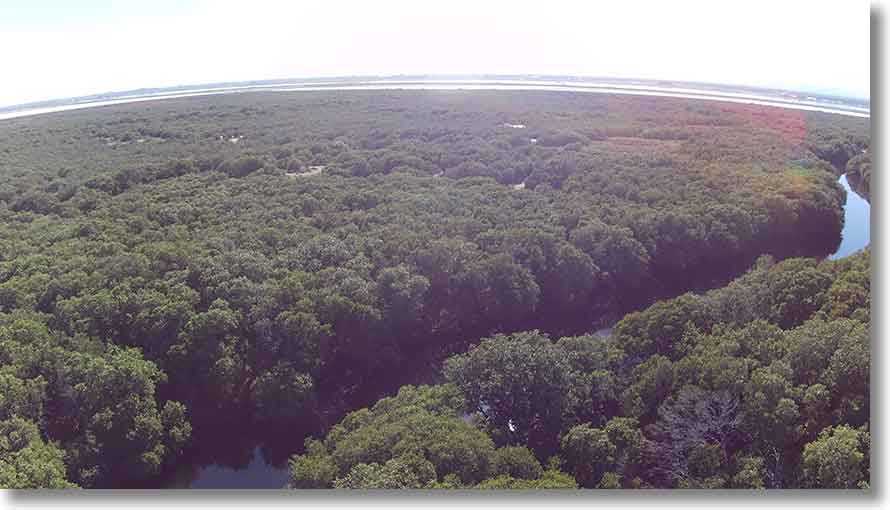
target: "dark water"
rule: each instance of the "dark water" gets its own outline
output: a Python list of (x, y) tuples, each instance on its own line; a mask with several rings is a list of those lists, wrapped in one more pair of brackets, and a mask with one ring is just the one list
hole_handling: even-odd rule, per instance
[(283, 428), (240, 427), (236, 425), (195, 432), (195, 437), (202, 440), (195, 441), (173, 467), (164, 469), (164, 473), (155, 479), (144, 480), (128, 488), (203, 489), (282, 489), (288, 481), (288, 460), (291, 455), (304, 453), (304, 439), (320, 431), (303, 427), (291, 426)]
[(250, 454), (250, 459), (247, 465), (235, 467), (213, 463), (201, 466), (197, 465), (184, 467), (171, 478), (164, 483), (164, 488), (217, 489), (282, 489), (288, 481), (288, 471), (286, 467), (276, 467), (269, 463), (258, 446)]
[(851, 187), (845, 174), (838, 180), (848, 194), (844, 208), (844, 226), (842, 232), (842, 241), (836, 252), (829, 257), (831, 260), (842, 258), (852, 254), (868, 246), (870, 241), (870, 204)]
[[(147, 482), (145, 486), (174, 489), (282, 489), (288, 483), (288, 473), (287, 458), (292, 453), (301, 453), (302, 447), (292, 446), (288, 447), (280, 446), (276, 447), (262, 446), (255, 442), (243, 442), (234, 437), (229, 445), (216, 438), (210, 441), (213, 445), (199, 444), (199, 456), (188, 456), (182, 460), (176, 468), (161, 479)], [(301, 433), (298, 439), (302, 440), (306, 435)]]

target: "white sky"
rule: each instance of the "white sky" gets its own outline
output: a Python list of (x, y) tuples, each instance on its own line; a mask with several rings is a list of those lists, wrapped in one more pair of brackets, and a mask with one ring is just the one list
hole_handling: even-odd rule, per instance
[(0, 84), (0, 105), (126, 89), (224, 81), (339, 75), (473, 73), (559, 74), (672, 79), (833, 91), (863, 97), (869, 97), (869, 5), (863, 1), (680, 1), (442, 0), (290, 1), (190, 1), (112, 2), (108, 0), (56, 1), (0, 0), (0, 45), (4, 72)]

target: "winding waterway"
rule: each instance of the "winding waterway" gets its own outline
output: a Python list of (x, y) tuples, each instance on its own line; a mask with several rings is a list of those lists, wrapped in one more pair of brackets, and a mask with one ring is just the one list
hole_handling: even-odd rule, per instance
[[(280, 489), (287, 483), (288, 471), (286, 466), (269, 463), (260, 447), (254, 447), (249, 454), (247, 462), (237, 466), (212, 463), (204, 465), (184, 466), (163, 484), (165, 488), (223, 489)], [(851, 188), (845, 174), (838, 181), (847, 193), (844, 208), (844, 224), (840, 246), (829, 258), (834, 260), (851, 255), (868, 246), (870, 241), (870, 203)], [(600, 336), (608, 336), (612, 328), (602, 328), (595, 333)]]
[[(296, 83), (239, 87), (199, 88), (174, 92), (124, 96), (108, 100), (20, 110), (0, 113), (0, 120), (78, 109), (135, 102), (262, 90), (284, 92), (339, 90), (540, 90), (672, 97), (740, 103), (813, 111), (868, 118), (870, 114), (868, 109), (838, 104), (829, 104), (776, 97), (678, 87), (663, 87), (592, 83), (532, 81), (488, 81), (484, 80), (405, 82), (381, 80), (380, 81), (349, 83)], [(234, 439), (230, 445), (215, 445), (220, 450), (237, 450), (237, 460), (232, 460), (229, 451), (210, 456), (230, 459), (213, 462), (191, 461), (179, 466), (160, 486), (166, 488), (237, 489), (280, 489), (287, 482), (288, 474), (287, 464), (280, 459), (272, 463), (259, 446)], [(850, 255), (868, 246), (870, 239), (870, 206), (868, 201), (854, 191), (844, 175), (838, 180), (847, 193), (844, 208), (844, 224), (841, 244), (829, 259), (839, 259)], [(612, 328), (604, 328), (595, 332), (600, 336), (608, 336)]]

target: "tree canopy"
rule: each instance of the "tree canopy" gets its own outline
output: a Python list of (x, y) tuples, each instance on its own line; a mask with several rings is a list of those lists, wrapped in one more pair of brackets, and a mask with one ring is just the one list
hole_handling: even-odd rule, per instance
[[(683, 99), (530, 91), (467, 91), (433, 94), (416, 91), (303, 91), (166, 99), (0, 121), (0, 422), (20, 439), (0, 453), (4, 485), (73, 484), (83, 487), (128, 487), (156, 479), (222, 432), (259, 441), (287, 434), (296, 445), (314, 437), (292, 463), (293, 487), (551, 487), (796, 486), (840, 481), (818, 460), (851, 443), (843, 426), (864, 433), (868, 420), (869, 255), (825, 262), (840, 242), (844, 193), (836, 181), (842, 171), (866, 196), (871, 176), (869, 121), (784, 109)], [(742, 427), (718, 441), (710, 429), (683, 438), (672, 432), (687, 414), (718, 419), (690, 403), (689, 394), (733, 410)], [(681, 444), (682, 462), (664, 466), (654, 460), (667, 438)], [(855, 485), (867, 478), (867, 461), (861, 461)], [(617, 322), (608, 339), (594, 332)], [(411, 408), (399, 413), (385, 396)], [(803, 445), (817, 443), (806, 462)]]

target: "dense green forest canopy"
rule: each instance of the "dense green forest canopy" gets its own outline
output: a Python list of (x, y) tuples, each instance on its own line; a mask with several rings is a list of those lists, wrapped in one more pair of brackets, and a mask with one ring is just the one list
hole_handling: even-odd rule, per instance
[[(770, 487), (802, 482), (801, 469), (829, 478), (818, 458), (867, 437), (861, 394), (831, 386), (825, 367), (800, 378), (781, 370), (794, 364), (786, 351), (732, 355), (752, 371), (772, 365), (794, 392), (803, 385), (844, 400), (803, 433), (774, 448), (783, 453), (778, 469), (761, 449), (737, 457), (736, 443), (686, 448), (714, 469), (640, 465), (640, 473), (590, 458), (625, 459), (636, 441), (654, 441), (670, 432), (639, 432), (676, 406), (698, 400), (678, 390), (685, 385), (739, 409), (743, 392), (672, 375), (701, 346), (717, 345), (755, 321), (775, 336), (804, 336), (800, 328), (849, 328), (855, 344), (868, 284), (854, 278), (824, 301), (845, 266), (801, 259), (799, 271), (776, 270), (767, 311), (754, 293), (715, 309), (691, 293), (624, 318), (607, 343), (584, 334), (662, 299), (719, 286), (748, 269), (758, 258), (823, 257), (837, 248), (843, 219), (837, 175), (850, 168), (866, 191), (870, 174), (868, 121), (814, 113), (692, 100), (547, 92), (457, 91), (251, 93), (128, 104), (0, 122), (0, 427), (13, 439), (0, 444), (0, 485), (116, 487), (160, 473), (203, 436), (228, 428), (289, 430), (298, 438), (409, 383), (433, 382), (444, 363), (445, 388), (401, 390), (393, 404), (380, 404), (298, 457), (294, 486), (423, 485), (463, 487), (660, 486), (728, 483), (738, 475)], [(543, 386), (509, 405), (483, 377), (503, 355), (547, 376)], [(356, 433), (384, 451), (338, 455), (338, 444)], [(677, 340), (690, 320), (700, 337)], [(805, 442), (812, 460), (798, 458)], [(390, 417), (390, 406), (411, 408)]]
[(685, 294), (624, 317), (607, 339), (590, 334), (552, 339), (538, 330), (484, 338), (466, 353), (451, 357), (443, 364), (444, 379), (436, 386), (404, 386), (396, 395), (349, 414), (320, 440), (307, 439), (307, 452), (291, 459), (291, 487), (296, 488), (615, 488), (866, 488), (869, 480), (869, 251), (835, 262), (796, 258), (777, 263), (770, 257), (761, 258), (753, 269), (727, 286), (701, 294)]

